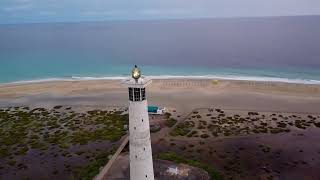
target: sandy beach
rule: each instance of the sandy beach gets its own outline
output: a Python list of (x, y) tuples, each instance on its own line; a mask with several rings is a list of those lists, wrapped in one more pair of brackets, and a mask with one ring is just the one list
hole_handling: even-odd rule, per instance
[[(176, 79), (169, 79), (165, 80), (153, 80), (153, 83), (148, 88), (148, 98), (149, 104), (152, 104), (177, 109), (181, 112), (187, 112), (195, 108), (212, 106), (221, 108), (234, 109), (264, 111), (287, 112), (310, 113), (318, 113), (320, 105), (320, 85), (297, 84), (274, 82), (236, 81), (224, 80), (208, 80)], [(100, 106), (127, 106), (127, 89), (122, 85), (120, 80), (93, 80), (91, 81), (76, 81), (54, 82), (48, 82), (24, 84), (12, 84), (0, 85), (0, 106), (4, 107), (22, 105), (49, 107), (56, 105), (77, 105)]]

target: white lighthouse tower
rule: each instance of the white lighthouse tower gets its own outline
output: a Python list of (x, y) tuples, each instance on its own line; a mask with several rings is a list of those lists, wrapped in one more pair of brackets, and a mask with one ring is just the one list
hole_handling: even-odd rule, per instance
[(151, 80), (146, 78), (141, 77), (141, 71), (136, 65), (132, 72), (132, 78), (125, 81), (126, 86), (127, 85), (129, 93), (129, 135), (130, 163), (130, 180), (154, 180), (153, 160), (152, 155), (151, 143), (149, 122), (148, 111), (148, 107), (145, 88), (151, 83)]

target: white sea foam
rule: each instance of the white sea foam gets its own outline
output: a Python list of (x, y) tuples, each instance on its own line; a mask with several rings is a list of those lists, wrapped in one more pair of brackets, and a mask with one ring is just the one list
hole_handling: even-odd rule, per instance
[(45, 79), (40, 79), (28, 80), (16, 81), (8, 83), (1, 83), (4, 84), (27, 84), (36, 83), (51, 82), (67, 81), (72, 81), (72, 79), (62, 78), (43, 78)]
[(297, 79), (280, 78), (272, 77), (264, 77), (246, 76), (242, 76), (222, 75), (215, 75), (195, 76), (168, 76), (162, 75), (164, 76), (149, 76), (150, 78), (155, 79), (209, 79), (226, 80), (230, 80), (249, 81), (270, 82), (283, 82), (288, 83), (307, 84), (320, 84), (320, 82), (319, 80), (315, 80)]
[[(320, 84), (319, 80), (298, 79), (294, 79), (275, 77), (265, 77), (245, 76), (223, 75), (215, 75), (189, 76), (167, 75), (159, 75), (157, 76), (148, 76), (149, 78), (154, 79), (159, 79), (157, 80), (164, 79), (207, 79), (228, 80), (248, 81), (267, 82), (282, 82), (286, 83), (307, 84)], [(96, 77), (90, 77), (72, 76), (74, 77), (66, 78), (54, 78), (38, 79), (34, 80), (18, 81), (4, 84), (23, 84), (38, 83), (49, 82), (70, 81), (80, 81), (101, 80), (124, 80), (128, 78), (128, 76), (118, 76)]]

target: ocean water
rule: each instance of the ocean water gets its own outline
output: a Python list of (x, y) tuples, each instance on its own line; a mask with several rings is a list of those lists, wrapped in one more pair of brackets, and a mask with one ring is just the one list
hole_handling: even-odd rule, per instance
[(290, 17), (218, 19), (187, 20), (137, 21), (102, 22), (82, 23), (25, 24), (17, 25), (0, 25), (0, 83), (18, 83), (39, 81), (107, 79), (121, 79), (129, 76), (132, 68), (136, 63), (142, 68), (143, 74), (155, 78), (212, 78), (269, 81), (281, 81), (286, 82), (320, 84), (320, 16), (305, 16), (303, 17)]

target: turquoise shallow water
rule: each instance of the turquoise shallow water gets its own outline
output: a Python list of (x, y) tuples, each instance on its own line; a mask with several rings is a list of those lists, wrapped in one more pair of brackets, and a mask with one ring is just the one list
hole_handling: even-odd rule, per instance
[(316, 36), (320, 30), (320, 15), (310, 17), (292, 17), (225, 19), (199, 20), (110, 22), (84, 23), (29, 24), (19, 25), (0, 25), (0, 83), (39, 81), (85, 79), (106, 79), (123, 78), (129, 76), (132, 67), (136, 64), (142, 67), (143, 73), (154, 78), (217, 78), (268, 81), (277, 81), (301, 83), (320, 83), (320, 36)]
[[(79, 61), (63, 61), (63, 62), (47, 60), (48, 61), (33, 62), (35, 61), (13, 61), (2, 63), (0, 74), (0, 83), (25, 82), (50, 81), (63, 80), (82, 80), (105, 79), (120, 79), (128, 77), (134, 64), (121, 64), (105, 62)], [(284, 68), (278, 69), (268, 68), (264, 69), (260, 68), (227, 68), (225, 67), (177, 66), (145, 65), (140, 66), (144, 75), (154, 78), (208, 78), (231, 79), (245, 80), (268, 81), (274, 81), (298, 83), (303, 83), (320, 84), (320, 73), (317, 69), (307, 68)]]

